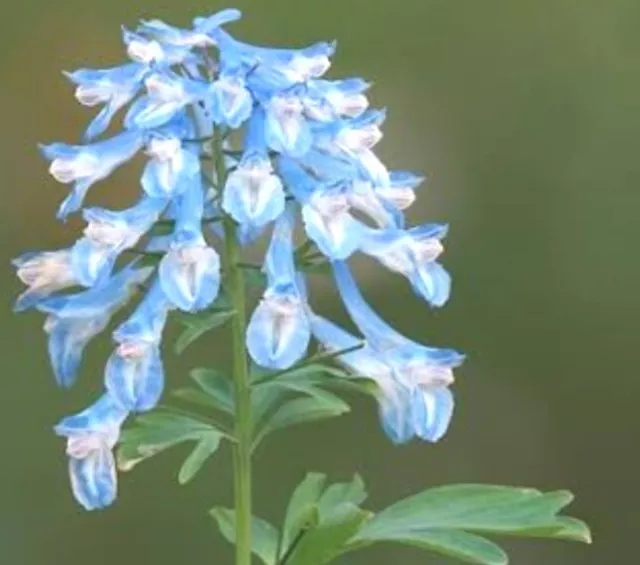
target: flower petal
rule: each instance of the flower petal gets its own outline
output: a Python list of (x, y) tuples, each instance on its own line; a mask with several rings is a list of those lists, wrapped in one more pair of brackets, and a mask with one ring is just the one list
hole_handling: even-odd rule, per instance
[(130, 355), (124, 354), (120, 348), (113, 353), (107, 362), (105, 370), (105, 384), (108, 391), (115, 401), (126, 410), (141, 412), (150, 410), (157, 404), (162, 394), (164, 386), (164, 373), (159, 348), (151, 344)]
[(105, 446), (82, 459), (69, 458), (69, 473), (72, 490), (77, 501), (88, 511), (102, 509), (113, 503), (117, 494), (117, 477), (114, 457), (110, 449)]

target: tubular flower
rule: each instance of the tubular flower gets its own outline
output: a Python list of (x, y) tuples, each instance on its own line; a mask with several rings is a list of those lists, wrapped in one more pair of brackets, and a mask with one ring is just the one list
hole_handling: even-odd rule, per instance
[[(15, 310), (34, 308), (46, 314), (45, 328), (53, 373), (60, 386), (72, 386), (80, 372), (84, 348), (118, 316), (112, 336), (116, 346), (104, 366), (104, 395), (82, 413), (63, 419), (55, 431), (66, 438), (74, 497), (88, 510), (110, 505), (117, 493), (112, 449), (127, 414), (148, 411), (157, 405), (164, 391), (163, 336), (165, 325), (174, 310), (191, 313), (211, 308), (229, 283), (220, 239), (235, 234), (242, 248), (266, 233), (271, 238), (262, 266), (268, 284), (248, 319), (245, 341), (248, 355), (257, 366), (277, 371), (286, 370), (304, 358), (313, 337), (356, 377), (367, 377), (377, 383), (381, 421), (386, 434), (397, 444), (416, 437), (433, 442), (443, 437), (453, 411), (452, 370), (463, 358), (452, 350), (431, 348), (407, 339), (387, 325), (363, 299), (345, 261), (361, 252), (406, 278), (416, 294), (434, 306), (443, 306), (450, 293), (450, 277), (438, 261), (446, 228), (436, 223), (407, 228), (404, 215), (424, 177), (404, 171), (389, 171), (375, 153), (387, 112), (370, 108), (366, 93), (371, 84), (359, 77), (326, 79), (336, 43), (322, 42), (296, 49), (256, 46), (236, 39), (223, 28), (241, 17), (239, 11), (230, 9), (193, 20), (191, 28), (180, 28), (152, 18), (122, 32), (126, 63), (106, 69), (83, 69), (66, 73), (81, 104), (96, 109), (80, 144), (53, 143), (40, 146), (54, 180), (71, 187), (57, 210), (61, 221), (77, 212), (86, 223), (82, 237), (64, 249), (25, 254), (14, 260), (18, 278), (28, 287), (16, 300)], [(331, 263), (339, 293), (362, 338), (352, 335), (310, 310), (304, 274), (311, 268)], [(137, 200), (120, 210), (84, 206), (88, 189), (137, 156), (144, 160)], [(114, 129), (121, 113), (121, 132), (105, 136), (106, 129)], [(342, 354), (338, 351), (362, 343), (362, 349)], [(296, 247), (298, 227), (305, 241)], [(120, 308), (133, 300), (132, 309)], [(236, 268), (250, 268), (239, 261)]]

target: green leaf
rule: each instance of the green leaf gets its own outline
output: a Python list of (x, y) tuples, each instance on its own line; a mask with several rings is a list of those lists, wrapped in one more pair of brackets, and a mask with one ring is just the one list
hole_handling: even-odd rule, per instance
[(346, 504), (353, 506), (358, 506), (366, 500), (367, 496), (364, 483), (359, 475), (356, 474), (350, 483), (336, 483), (329, 486), (319, 499), (317, 504), (320, 520), (322, 520), (341, 511), (341, 507)]
[[(278, 404), (286, 398), (288, 392), (307, 394), (313, 396), (323, 395), (323, 391), (313, 386), (316, 382), (320, 382), (324, 379), (319, 371), (325, 369), (325, 367), (318, 365), (313, 366), (309, 365), (290, 369), (282, 372), (273, 372), (257, 367), (251, 369), (252, 382), (256, 383), (252, 388), (252, 403), (255, 423), (259, 424), (269, 413), (274, 411)], [(281, 376), (273, 379), (273, 375)], [(329, 366), (327, 370), (333, 370)]]
[(256, 388), (283, 389), (311, 394), (320, 387), (319, 386), (361, 394), (368, 396), (376, 396), (379, 390), (378, 385), (373, 381), (367, 378), (357, 377), (350, 375), (339, 374), (341, 370), (330, 367), (326, 367), (329, 371), (302, 375), (297, 378), (288, 374), (270, 381), (259, 384)]
[(220, 403), (209, 395), (195, 388), (183, 388), (172, 391), (172, 395), (184, 401), (207, 408), (212, 408), (222, 410)]
[(323, 391), (317, 391), (313, 397), (295, 399), (288, 402), (279, 409), (270, 420), (268, 424), (269, 431), (273, 431), (294, 425), (339, 416), (351, 410), (348, 404), (338, 397), (330, 393)]
[(192, 479), (202, 467), (208, 458), (213, 455), (218, 448), (222, 437), (218, 432), (212, 431), (202, 435), (200, 440), (194, 449), (184, 462), (178, 474), (178, 480), (180, 484), (184, 485)]
[(233, 414), (235, 409), (234, 395), (232, 385), (228, 378), (214, 369), (204, 368), (198, 368), (191, 371), (190, 376), (196, 383), (203, 393), (207, 395), (211, 400), (213, 404), (221, 410), (228, 413)]
[(141, 461), (177, 444), (187, 441), (199, 441), (214, 434), (219, 438), (223, 435), (213, 426), (195, 418), (166, 411), (155, 411), (157, 412), (140, 415), (135, 419), (133, 427), (124, 430), (119, 440), (118, 455), (118, 467), (124, 471), (129, 470)]
[(399, 542), (426, 548), (473, 563), (488, 565), (498, 565), (506, 563), (506, 557), (500, 549), (489, 541), (469, 533), (470, 532), (590, 541), (588, 526), (581, 521), (557, 515), (574, 498), (567, 490), (544, 493), (533, 489), (476, 484), (446, 486), (433, 488), (395, 503), (369, 520), (349, 543), (350, 548), (362, 547), (377, 542)]
[(521, 537), (529, 537), (555, 539), (570, 541), (575, 541), (590, 544), (592, 541), (590, 529), (584, 521), (572, 517), (560, 516), (554, 520), (553, 524), (549, 524), (541, 527), (529, 528), (525, 530), (514, 532), (503, 532), (502, 535), (513, 535)]
[(284, 398), (284, 389), (258, 387), (254, 387), (251, 392), (253, 417), (254, 424), (259, 424), (267, 414), (274, 410), (275, 406)]
[(286, 549), (301, 529), (311, 526), (314, 519), (314, 513), (317, 514), (317, 504), (323, 492), (326, 481), (326, 475), (317, 473), (308, 473), (292, 494), (286, 511), (283, 529), (282, 547)]
[(222, 325), (235, 315), (235, 311), (227, 309), (221, 310), (217, 309), (215, 310), (209, 310), (196, 314), (184, 314), (180, 316), (180, 321), (187, 327), (176, 341), (174, 349), (177, 354), (181, 354), (194, 342), (207, 332), (216, 328)]
[(350, 482), (333, 484), (325, 488), (326, 478), (323, 474), (310, 473), (297, 487), (291, 497), (285, 517), (280, 555), (280, 562), (286, 560), (288, 565), (320, 565), (331, 561), (348, 548), (348, 542), (371, 516), (369, 512), (362, 510), (357, 506), (367, 498), (364, 485), (360, 477), (356, 475)]
[[(274, 526), (264, 520), (254, 516), (252, 519), (252, 552), (266, 565), (275, 565), (278, 542), (278, 531)], [(234, 544), (236, 540), (235, 517), (235, 510), (221, 507), (215, 507), (210, 512), (211, 516), (216, 520), (221, 533), (230, 543)]]
[(418, 527), (422, 529), (435, 528), (454, 528), (493, 533), (517, 532), (549, 526), (555, 521), (557, 512), (572, 501), (572, 495), (566, 491), (558, 491), (545, 494), (533, 489), (475, 484), (446, 486), (433, 488), (398, 502), (378, 514), (368, 525), (362, 535), (376, 534), (380, 531), (404, 531)]
[(287, 561), (287, 565), (322, 565), (332, 561), (345, 550), (348, 541), (354, 536), (369, 517), (369, 513), (354, 506), (355, 505), (341, 505), (342, 511), (338, 513), (332, 513), (330, 517), (303, 531), (295, 548)]
[(413, 546), (459, 559), (465, 562), (482, 565), (507, 565), (508, 558), (505, 552), (497, 545), (482, 537), (462, 531), (461, 530), (434, 530), (419, 532), (408, 532), (403, 535), (387, 538), (383, 541), (394, 542)]
[(297, 398), (289, 401), (282, 405), (266, 422), (254, 441), (254, 445), (258, 444), (265, 436), (274, 431), (294, 425), (336, 417), (348, 412), (350, 408), (348, 404), (338, 397), (330, 393), (318, 389), (315, 395), (311, 397)]
[(265, 374), (260, 380), (257, 386), (281, 386), (285, 384), (298, 381), (316, 382), (321, 382), (327, 378), (350, 378), (349, 374), (340, 369), (318, 363), (302, 364), (281, 372), (269, 373)]

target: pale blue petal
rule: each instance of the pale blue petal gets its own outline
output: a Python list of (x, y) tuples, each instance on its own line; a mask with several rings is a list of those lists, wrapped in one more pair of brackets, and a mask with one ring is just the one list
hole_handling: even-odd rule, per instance
[(196, 30), (203, 33), (209, 33), (223, 25), (237, 20), (241, 18), (242, 12), (236, 9), (225, 9), (206, 17), (198, 17), (193, 20), (193, 23)]
[(116, 350), (109, 359), (105, 368), (105, 385), (109, 393), (120, 406), (127, 410), (138, 412), (147, 411), (155, 407), (161, 397), (164, 386), (164, 373), (159, 348), (149, 344), (141, 354), (124, 357)]
[(288, 189), (299, 203), (307, 203), (316, 189), (318, 181), (312, 178), (295, 160), (285, 156), (281, 156), (278, 160), (278, 172), (285, 182)]
[(90, 287), (105, 281), (110, 275), (116, 260), (117, 256), (112, 248), (97, 245), (87, 237), (79, 239), (71, 250), (71, 261), (73, 272), (78, 282), (84, 286)]
[(398, 385), (379, 397), (379, 409), (380, 417), (383, 429), (392, 442), (396, 444), (401, 444), (410, 441), (414, 436), (414, 432), (411, 419), (412, 415), (411, 406), (411, 395), (410, 391), (400, 385)]
[[(167, 162), (162, 162), (152, 159), (146, 165), (141, 178), (141, 184), (143, 189), (148, 196), (156, 198), (163, 198), (172, 197), (178, 195), (187, 190), (190, 184), (196, 180), (200, 172), (200, 165), (198, 157), (191, 152), (183, 149), (181, 152), (181, 167), (177, 168), (173, 161)], [(199, 180), (196, 184), (200, 185)]]
[(106, 104), (92, 120), (87, 127), (83, 136), (83, 141), (89, 141), (97, 137), (106, 131), (112, 119), (121, 107), (113, 104)]
[(424, 389), (417, 392), (420, 397), (417, 403), (424, 407), (414, 417), (416, 435), (425, 440), (431, 442), (437, 442), (444, 436), (449, 426), (452, 416), (454, 408), (454, 401), (452, 392), (448, 388), (443, 387), (435, 389)]
[(333, 216), (324, 215), (311, 205), (302, 205), (302, 215), (306, 233), (314, 242), (325, 256), (333, 260), (344, 260), (353, 254), (360, 246), (365, 233), (365, 226), (360, 222), (347, 213), (339, 213)]
[(246, 339), (248, 351), (254, 362), (263, 367), (274, 369), (285, 369), (290, 367), (304, 356), (307, 350), (310, 338), (310, 326), (305, 312), (301, 304), (297, 303), (294, 296), (292, 305), (281, 309), (267, 298), (262, 300), (253, 313), (247, 329)]
[(72, 490), (77, 501), (88, 511), (103, 509), (114, 502), (117, 492), (117, 477), (114, 457), (110, 449), (105, 446), (93, 452), (88, 456), (82, 459), (69, 458), (69, 472)]
[(266, 273), (269, 287), (275, 287), (281, 284), (287, 284), (295, 288), (296, 276), (294, 261), (293, 232), (295, 221), (293, 207), (289, 206), (279, 218), (275, 225), (269, 247), (266, 254), (263, 269)]
[(383, 321), (367, 303), (362, 296), (352, 275), (346, 263), (336, 260), (332, 265), (337, 286), (343, 301), (352, 319), (374, 348), (383, 351), (393, 347), (408, 346), (419, 346), (417, 344), (396, 331)]
[(59, 212), (59, 216), (62, 220), (70, 213), (77, 210), (81, 205), (88, 188), (96, 182), (109, 176), (113, 170), (133, 157), (142, 145), (142, 135), (136, 131), (126, 131), (111, 138), (84, 146), (70, 146), (58, 143), (40, 146), (43, 155), (52, 162), (49, 170), (57, 180), (66, 184), (74, 183), (73, 190), (61, 206)]
[(438, 263), (430, 262), (416, 268), (409, 278), (415, 293), (422, 297), (433, 306), (440, 307), (446, 303), (450, 295), (451, 283), (451, 278), (448, 272)]
[(209, 307), (218, 295), (220, 284), (220, 260), (218, 255), (212, 247), (207, 247), (204, 243), (191, 246), (187, 245), (173, 247), (163, 258), (159, 266), (159, 278), (162, 289), (168, 300), (176, 307), (184, 311), (197, 311)]
[(75, 182), (69, 193), (63, 200), (58, 208), (56, 218), (65, 222), (69, 215), (79, 210), (82, 206), (87, 193), (93, 182), (89, 179), (85, 179)]
[(448, 231), (448, 224), (443, 224), (428, 223), (413, 227), (407, 230), (407, 233), (417, 240), (434, 238), (443, 239), (446, 235)]
[(139, 98), (130, 108), (125, 118), (124, 126), (128, 128), (151, 129), (165, 125), (176, 116), (181, 111), (189, 101), (181, 100), (163, 101), (155, 100), (149, 97)]
[(54, 315), (59, 318), (71, 319), (90, 318), (103, 315), (116, 309), (129, 298), (135, 287), (145, 281), (151, 273), (152, 268), (136, 268), (136, 260), (122, 269), (108, 280), (105, 284), (98, 287), (94, 287), (79, 293), (49, 297), (38, 305), (38, 310), (45, 313)]
[(212, 99), (211, 98), (213, 116), (215, 123), (228, 126), (233, 129), (237, 129), (246, 121), (250, 118), (253, 108), (253, 100), (251, 94), (244, 86), (244, 81), (241, 76), (222, 74), (218, 81), (213, 83), (211, 91)]
[[(294, 157), (302, 156), (310, 150), (313, 141), (311, 131), (306, 119), (302, 113), (302, 104), (294, 95), (276, 100), (272, 100), (266, 114), (265, 127), (265, 138), (269, 147), (275, 151)], [(290, 106), (291, 109), (280, 108), (280, 106)]]
[(315, 338), (327, 349), (334, 352), (360, 346), (359, 348), (336, 357), (336, 361), (350, 369), (353, 373), (353, 377), (369, 378), (377, 383), (382, 390), (386, 390), (394, 384), (391, 367), (387, 363), (385, 357), (375, 352), (364, 340), (353, 335), (326, 319), (314, 314), (310, 314), (312, 332)]
[(273, 173), (269, 159), (259, 154), (247, 154), (243, 159), (240, 165), (228, 176), (223, 195), (222, 208), (237, 221), (245, 232), (261, 232), (262, 228), (279, 217), (283, 212), (285, 205), (285, 194), (280, 178)]
[(113, 336), (117, 343), (129, 342), (140, 342), (157, 344), (160, 342), (170, 304), (163, 291), (157, 276), (150, 288), (146, 293), (134, 312), (127, 320), (116, 329)]
[(110, 318), (108, 314), (91, 318), (74, 320), (68, 320), (50, 317), (45, 325), (49, 337), (48, 344), (48, 352), (56, 380), (60, 386), (67, 388), (74, 384), (85, 347), (91, 339), (105, 328)]
[[(174, 218), (176, 222), (175, 233), (176, 241), (180, 243), (188, 243), (189, 239), (195, 241), (201, 239), (201, 232), (202, 220), (204, 213), (204, 200), (205, 196), (199, 171), (199, 163), (194, 171), (191, 165), (186, 165), (180, 180), (181, 184), (179, 191), (179, 197), (173, 200), (173, 204)], [(194, 156), (190, 153), (189, 161)]]
[(37, 306), (49, 296), (49, 292), (39, 292), (28, 289), (20, 295), (16, 300), (13, 306), (13, 312), (22, 312)]
[(117, 404), (111, 396), (107, 394), (103, 394), (99, 399), (86, 409), (74, 415), (63, 418), (54, 428), (57, 435), (69, 437), (78, 434), (95, 432), (104, 433), (113, 428), (118, 428), (127, 416), (127, 411)]

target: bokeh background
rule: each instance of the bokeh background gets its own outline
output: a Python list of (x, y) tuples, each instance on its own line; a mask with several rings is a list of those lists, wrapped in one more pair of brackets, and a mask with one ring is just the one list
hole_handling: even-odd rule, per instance
[[(336, 422), (293, 430), (274, 439), (257, 459), (256, 506), (258, 514), (277, 521), (290, 490), (307, 469), (323, 470), (340, 479), (360, 470), (369, 486), (374, 509), (427, 485), (456, 481), (483, 481), (571, 489), (579, 496), (570, 511), (592, 523), (596, 543), (590, 547), (553, 542), (509, 542), (514, 565), (595, 565), (635, 562), (638, 524), (638, 441), (640, 271), (638, 258), (640, 189), (640, 33), (640, 4), (633, 0), (322, 0), (236, 0), (246, 17), (232, 31), (255, 42), (298, 45), (321, 39), (339, 39), (333, 75), (361, 75), (375, 81), (372, 99), (390, 110), (380, 153), (391, 168), (416, 169), (430, 176), (411, 215), (452, 224), (445, 261), (454, 276), (454, 295), (448, 307), (435, 313), (422, 306), (401, 279), (364, 266), (359, 272), (368, 296), (397, 327), (431, 344), (456, 346), (470, 355), (455, 384), (458, 405), (451, 431), (441, 444), (392, 447), (379, 430), (374, 405), (356, 401), (354, 413)], [(63, 227), (52, 218), (65, 189), (50, 178), (36, 150), (36, 141), (75, 140), (92, 112), (78, 106), (59, 70), (114, 64), (120, 60), (119, 24), (134, 25), (137, 18), (161, 17), (185, 25), (192, 17), (228, 6), (209, 0), (25, 0), (3, 3), (0, 12), (0, 151), (2, 207), (0, 211), (0, 291), (4, 297), (0, 317), (2, 463), (0, 469), (0, 562), (15, 565), (191, 564), (231, 563), (230, 553), (205, 512), (212, 505), (231, 503), (228, 453), (223, 452), (192, 485), (178, 488), (174, 476), (183, 451), (163, 455), (123, 477), (119, 503), (107, 512), (88, 515), (77, 508), (68, 491), (63, 444), (50, 430), (60, 415), (78, 410), (100, 387), (101, 369), (110, 346), (107, 339), (91, 347), (79, 385), (68, 394), (55, 389), (48, 365), (40, 315), (12, 316), (10, 303), (19, 290), (8, 260), (27, 249), (66, 247), (82, 227), (76, 220)], [(381, 565), (393, 560), (407, 564), (446, 562), (410, 549), (381, 548), (343, 559), (345, 563)], [(213, 338), (182, 360), (167, 354), (172, 384), (183, 382), (190, 367), (213, 361), (225, 344)], [(136, 184), (135, 170), (130, 169), (94, 189), (91, 201), (115, 204)], [(331, 316), (343, 318), (331, 291), (324, 287), (317, 298)]]

